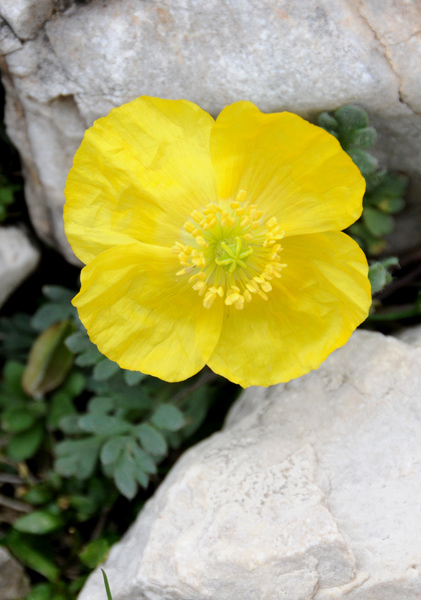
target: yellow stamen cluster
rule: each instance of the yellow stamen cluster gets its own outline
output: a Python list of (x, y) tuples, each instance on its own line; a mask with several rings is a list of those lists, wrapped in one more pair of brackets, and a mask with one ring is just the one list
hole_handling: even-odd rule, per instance
[(190, 274), (189, 281), (203, 299), (204, 308), (211, 308), (217, 298), (224, 299), (226, 305), (241, 309), (257, 295), (266, 300), (272, 288), (270, 281), (274, 278), (280, 278), (282, 269), (287, 265), (280, 263), (279, 254), (282, 248), (279, 242), (284, 236), (275, 216), (265, 220), (263, 212), (258, 210), (257, 206), (246, 201), (246, 192), (242, 189), (235, 200), (210, 203), (202, 211), (194, 210), (184, 226), (184, 238), (187, 243), (177, 242), (173, 247), (183, 268), (176, 273), (177, 277)]

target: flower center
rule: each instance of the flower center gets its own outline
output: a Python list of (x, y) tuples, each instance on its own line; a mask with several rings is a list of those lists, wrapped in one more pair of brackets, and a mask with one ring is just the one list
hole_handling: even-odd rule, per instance
[(240, 190), (235, 201), (223, 201), (208, 204), (202, 211), (194, 210), (184, 226), (183, 242), (176, 242), (173, 248), (183, 268), (177, 272), (177, 276), (189, 275), (189, 281), (202, 298), (204, 307), (209, 309), (217, 298), (223, 299), (226, 305), (241, 309), (256, 295), (268, 300), (267, 294), (272, 288), (270, 281), (275, 277), (280, 278), (282, 269), (287, 265), (280, 263), (279, 254), (282, 248), (279, 242), (285, 234), (280, 229), (276, 217), (265, 219), (262, 211), (258, 211), (256, 205), (247, 202), (245, 190)]
[(244, 242), (241, 237), (237, 236), (235, 239), (229, 238), (218, 242), (215, 249), (215, 263), (219, 266), (223, 266), (228, 273), (232, 273), (239, 267), (246, 267), (246, 263), (244, 260), (247, 256), (253, 252), (253, 248), (247, 246)]

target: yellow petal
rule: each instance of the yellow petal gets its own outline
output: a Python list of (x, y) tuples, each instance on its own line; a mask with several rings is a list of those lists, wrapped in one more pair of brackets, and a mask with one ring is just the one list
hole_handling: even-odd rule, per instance
[(82, 270), (82, 288), (73, 301), (92, 341), (96, 344), (101, 352), (125, 369), (136, 370), (170, 381), (179, 381), (194, 375), (205, 365), (219, 338), (222, 320), (222, 307), (218, 305), (209, 310), (203, 308), (202, 300), (187, 282), (187, 277), (176, 277), (179, 266), (178, 259), (166, 248), (139, 243), (120, 245), (99, 255)]
[(217, 196), (209, 149), (209, 138), (214, 119), (196, 105), (183, 99), (176, 101), (142, 97), (111, 111), (107, 116), (96, 121), (86, 133), (82, 143), (75, 156), (65, 189), (66, 201), (64, 214), (66, 235), (76, 255), (85, 263), (101, 252), (116, 245), (131, 243), (137, 240), (146, 243), (167, 246), (173, 245), (187, 217), (193, 209), (213, 201)]
[(309, 123), (298, 116), (287, 112), (270, 114), (262, 114), (251, 102), (239, 102), (224, 109), (216, 121), (211, 134), (210, 148), (216, 174), (219, 198), (235, 198), (240, 190), (245, 190), (250, 201), (257, 204), (269, 217), (276, 216), (286, 236), (333, 230), (342, 230), (354, 222), (361, 214), (365, 182), (358, 169), (346, 153), (342, 150), (338, 141), (324, 130)]
[(282, 258), (288, 266), (283, 269), (281, 279), (272, 280), (273, 288), (266, 301), (256, 296), (241, 312), (231, 308), (227, 312), (219, 342), (208, 363), (212, 370), (245, 387), (252, 385), (266, 386), (298, 377), (319, 366), (331, 352), (345, 343), (355, 329), (367, 316), (371, 302), (371, 291), (367, 275), (368, 267), (365, 255), (351, 238), (339, 231), (290, 237), (284, 240)]

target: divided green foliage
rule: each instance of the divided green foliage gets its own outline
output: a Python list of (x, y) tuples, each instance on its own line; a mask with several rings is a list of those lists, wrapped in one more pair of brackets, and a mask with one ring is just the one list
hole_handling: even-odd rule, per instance
[[(169, 448), (176, 448), (199, 427), (205, 416), (212, 398), (211, 390), (206, 386), (185, 396), (179, 406), (172, 405), (169, 390), (173, 387), (152, 377), (143, 377), (134, 385), (133, 378), (125, 371), (108, 368), (106, 378), (104, 374), (105, 370), (98, 372), (97, 366), (105, 363), (103, 359), (94, 366), (88, 387), (92, 395), (84, 413), (71, 415), (61, 420), (60, 426), (67, 439), (56, 445), (55, 470), (63, 476), (88, 479), (100, 465), (105, 476), (112, 478), (118, 490), (129, 499), (136, 495), (139, 486), (147, 488), (151, 475), (157, 474), (157, 466), (168, 453)], [(69, 346), (75, 350), (79, 341), (81, 352), (86, 353), (86, 339), (75, 334), (69, 340)]]
[[(9, 548), (22, 563), (49, 581), (35, 586), (27, 599), (69, 600), (77, 594), (86, 578), (87, 572), (104, 561), (111, 545), (118, 539), (105, 528), (91, 538), (78, 532), (85, 522), (89, 532), (122, 498), (133, 499), (158, 476), (159, 465), (167, 455), (195, 433), (203, 422), (215, 395), (215, 389), (198, 375), (191, 381), (178, 384), (169, 384), (141, 373), (125, 371), (102, 355), (90, 341), (70, 301), (74, 293), (58, 286), (44, 286), (46, 300), (32, 318), (22, 314), (0, 322), (0, 355), (5, 361), (0, 387), (0, 420), (7, 458), (15, 475), (32, 469), (41, 475), (40, 480), (23, 478), (18, 500), (28, 506), (28, 512), (17, 518), (1, 542)], [(79, 575), (70, 583), (65, 584), (67, 569)]]
[(405, 176), (379, 169), (377, 159), (367, 151), (376, 142), (376, 130), (369, 125), (368, 115), (362, 108), (352, 105), (347, 105), (332, 113), (324, 112), (319, 115), (318, 124), (338, 139), (342, 147), (349, 155), (360, 170), (366, 181), (366, 191), (363, 202), (363, 213), (361, 218), (348, 229), (347, 233), (354, 238), (366, 253), (370, 256), (376, 256), (385, 250), (386, 246), (385, 236), (389, 235), (394, 229), (394, 221), (393, 216), (404, 209), (404, 197), (408, 181)]
[[(44, 291), (48, 301), (39, 308), (30, 322), (33, 330), (42, 332), (33, 342), (26, 365), (13, 361), (7, 361), (1, 386), (1, 425), (8, 438), (7, 449), (10, 458), (17, 461), (27, 460), (35, 456), (42, 446), (51, 447), (55, 457), (54, 470), (60, 476), (85, 480), (93, 476), (100, 467), (105, 476), (113, 481), (118, 491), (131, 500), (141, 487), (146, 488), (152, 475), (157, 474), (157, 466), (172, 448), (176, 448), (202, 424), (213, 397), (211, 389), (207, 386), (186, 393), (175, 406), (170, 400), (185, 384), (170, 385), (152, 377), (123, 370), (114, 362), (104, 357), (90, 341), (70, 301), (74, 293), (58, 286), (45, 286)], [(20, 329), (14, 328), (11, 332), (16, 348), (25, 347), (19, 340)], [(81, 410), (77, 409), (75, 403), (84, 394), (86, 398)], [(25, 343), (34, 336), (26, 330), (22, 333)]]

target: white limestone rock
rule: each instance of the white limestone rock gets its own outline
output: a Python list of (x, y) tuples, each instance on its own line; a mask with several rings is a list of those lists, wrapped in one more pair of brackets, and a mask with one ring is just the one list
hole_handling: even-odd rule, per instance
[(29, 240), (25, 232), (17, 227), (0, 227), (0, 308), (8, 298), (30, 274), (34, 271), (38, 264), (40, 256), (38, 251)]
[(14, 34), (8, 25), (4, 20), (0, 19), (0, 55), (4, 55), (22, 48), (22, 44), (18, 38)]
[[(421, 583), (421, 350), (379, 333), (357, 331), (345, 347), (334, 352), (318, 370), (296, 380), (267, 389), (250, 387), (232, 408), (224, 430), (188, 451), (173, 469), (122, 541), (112, 548), (105, 566), (114, 600), (264, 600), (420, 600)], [(100, 570), (92, 573), (78, 600), (103, 600), (104, 590)]]
[(395, 336), (400, 340), (416, 348), (421, 348), (421, 325), (410, 327), (404, 329)]
[[(372, 2), (368, 0), (302, 0), (295, 2), (236, 0), (182, 0), (143, 2), (136, 0), (93, 0), (81, 3), (70, 0), (55, 3), (54, 14), (50, 14), (49, 0), (3, 0), (0, 14), (21, 39), (22, 47), (10, 52), (10, 39), (2, 70), (7, 92), (7, 122), (9, 134), (22, 155), (26, 176), (26, 194), (32, 221), (41, 238), (60, 249), (70, 261), (75, 259), (64, 237), (62, 219), (63, 187), (75, 151), (82, 138), (84, 129), (111, 108), (143, 94), (171, 98), (188, 98), (215, 115), (228, 103), (248, 98), (265, 111), (291, 110), (305, 116), (353, 102), (366, 108), (380, 133), (377, 149), (383, 166), (406, 172), (412, 179), (411, 194), (413, 204), (401, 218), (401, 232), (393, 236), (394, 252), (421, 242), (421, 169), (420, 48), (421, 14), (418, 0)], [(25, 30), (29, 8), (37, 12), (33, 31)]]
[(51, 15), (54, 8), (54, 0), (2, 0), (0, 4), (0, 15), (19, 39), (26, 40), (33, 38)]
[(29, 592), (29, 583), (22, 567), (14, 558), (12, 558), (6, 549), (0, 546), (0, 600), (17, 600), (25, 597)]

